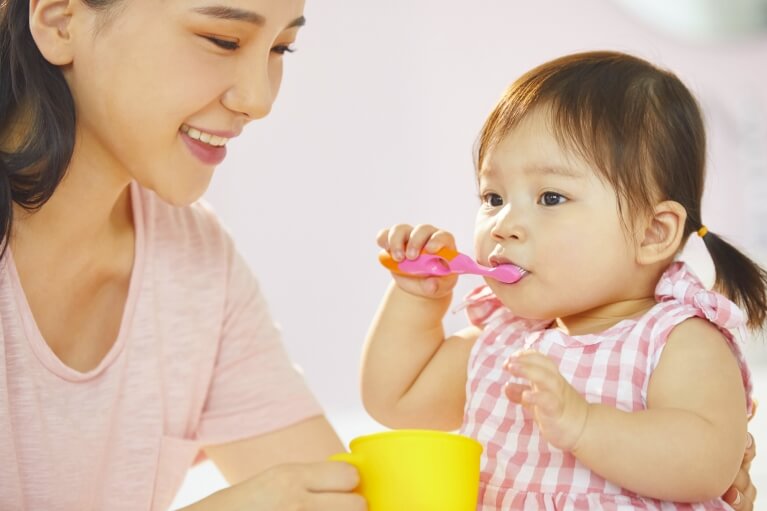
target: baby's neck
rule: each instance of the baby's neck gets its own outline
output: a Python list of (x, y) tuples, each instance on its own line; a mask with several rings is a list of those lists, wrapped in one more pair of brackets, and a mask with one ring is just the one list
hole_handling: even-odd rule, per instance
[(565, 317), (555, 319), (556, 328), (569, 335), (579, 335), (599, 333), (608, 329), (623, 320), (639, 317), (656, 304), (653, 296), (643, 298), (629, 299), (595, 308)]

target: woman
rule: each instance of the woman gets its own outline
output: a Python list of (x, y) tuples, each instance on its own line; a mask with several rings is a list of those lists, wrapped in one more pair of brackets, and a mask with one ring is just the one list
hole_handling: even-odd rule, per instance
[[(302, 0), (7, 0), (0, 5), (0, 236), (4, 241), (0, 277), (0, 455), (0, 509), (166, 509), (199, 449), (215, 462), (232, 485), (188, 509), (330, 510), (341, 511), (365, 509), (363, 500), (352, 492), (359, 477), (347, 464), (321, 461), (344, 448), (304, 384), (289, 363), (258, 286), (213, 213), (195, 201), (203, 194), (227, 144), (251, 121), (267, 115), (279, 89), (283, 61), (304, 22)], [(744, 463), (741, 504), (749, 507), (748, 463)]]

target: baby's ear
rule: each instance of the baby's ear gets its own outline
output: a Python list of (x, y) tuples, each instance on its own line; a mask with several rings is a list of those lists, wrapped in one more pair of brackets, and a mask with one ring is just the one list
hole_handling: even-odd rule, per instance
[(649, 265), (672, 259), (680, 247), (683, 237), (686, 220), (686, 209), (676, 201), (662, 201), (654, 207), (652, 215), (648, 220), (643, 232), (639, 233), (637, 256), (637, 263), (645, 265)]
[(72, 63), (73, 49), (70, 28), (72, 17), (72, 10), (79, 1), (75, 0), (29, 0), (29, 10), (30, 14), (29, 23), (32, 36), (43, 57), (52, 64), (58, 66), (64, 66)]

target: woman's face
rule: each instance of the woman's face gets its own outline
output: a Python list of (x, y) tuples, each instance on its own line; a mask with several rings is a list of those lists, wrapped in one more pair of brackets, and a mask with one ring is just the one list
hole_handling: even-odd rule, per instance
[(73, 49), (72, 64), (63, 68), (76, 104), (78, 137), (72, 165), (82, 164), (132, 178), (173, 204), (187, 204), (199, 198), (207, 187), (215, 167), (225, 157), (227, 140), (239, 135), (248, 122), (268, 114), (279, 90), (283, 69), (283, 60), (290, 51), (303, 21), (304, 0), (120, 0), (105, 11), (80, 7), (70, 21)]

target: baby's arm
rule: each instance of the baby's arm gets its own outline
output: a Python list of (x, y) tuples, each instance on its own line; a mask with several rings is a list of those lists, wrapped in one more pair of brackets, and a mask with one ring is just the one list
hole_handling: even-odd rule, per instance
[[(390, 428), (426, 428), (450, 430), (460, 426), (464, 407), (467, 364), (471, 347), (478, 334), (478, 328), (468, 328), (446, 339), (442, 324), (442, 320), (450, 305), (456, 276), (420, 278), (392, 274), (395, 281), (389, 288), (368, 333), (363, 354), (362, 375), (362, 397), (365, 408), (377, 420)], [(453, 239), (450, 234), (427, 225), (413, 227), (399, 225), (379, 233), (378, 244), (396, 260), (401, 260), (400, 253), (412, 259), (418, 256), (422, 249), (432, 253), (444, 247), (455, 248)]]
[(612, 482), (641, 495), (669, 501), (704, 501), (719, 497), (729, 487), (740, 464), (746, 442), (746, 413), (745, 394), (737, 361), (719, 331), (705, 320), (694, 318), (682, 323), (672, 331), (649, 384), (647, 410), (632, 413), (597, 404), (589, 404), (562, 378), (553, 362), (538, 353), (523, 353), (510, 360), (510, 372), (530, 380), (531, 388), (522, 390), (517, 384), (509, 386), (509, 397), (530, 407), (548, 440), (562, 449), (570, 450), (585, 465)]

